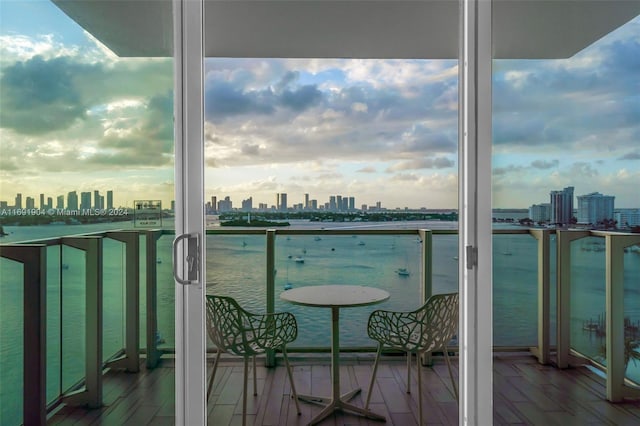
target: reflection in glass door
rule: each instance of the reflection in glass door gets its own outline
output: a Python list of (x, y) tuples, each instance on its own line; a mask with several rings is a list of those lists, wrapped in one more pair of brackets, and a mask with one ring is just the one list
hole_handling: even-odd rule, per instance
[[(57, 416), (71, 415), (74, 406), (102, 407), (105, 403), (139, 406), (143, 400), (131, 401), (132, 396), (106, 395), (104, 389), (130, 372), (151, 378), (153, 392), (146, 392), (145, 404), (157, 407), (152, 416), (163, 419), (174, 417), (173, 348), (175, 344), (174, 319), (174, 284), (171, 274), (171, 244), (174, 226), (174, 174), (172, 20), (170, 2), (133, 2), (100, 2), (2, 1), (0, 19), (0, 242), (4, 245), (0, 262), (0, 334), (3, 349), (0, 354), (0, 424), (8, 425), (25, 423), (24, 413), (40, 413), (43, 404), (65, 405)], [(45, 263), (39, 264), (46, 307), (36, 323), (46, 330), (46, 341), (35, 356), (23, 347), (22, 336), (33, 321), (32, 308), (24, 304), (24, 279), (33, 271), (15, 257), (17, 242), (41, 242), (46, 244)], [(44, 365), (44, 399), (31, 406), (33, 383), (23, 383), (22, 372), (35, 370)], [(142, 420), (140, 412), (133, 408), (119, 411), (122, 416), (113, 423)], [(108, 374), (101, 374), (104, 366), (110, 367)]]
[[(502, 232), (494, 237), (494, 312), (502, 312), (506, 321), (494, 323), (494, 345), (535, 349), (534, 356), (515, 357), (512, 365), (494, 370), (496, 422), (541, 421), (546, 417), (538, 410), (521, 410), (514, 401), (512, 383), (521, 383), (522, 406), (529, 395), (539, 393), (541, 399), (537, 401), (572, 422), (582, 423), (573, 384), (557, 382), (558, 390), (532, 382), (523, 372), (537, 363), (565, 368), (571, 363), (570, 351), (619, 372), (620, 386), (623, 378), (640, 381), (640, 368), (627, 357), (635, 355), (636, 347), (631, 325), (638, 322), (638, 297), (629, 297), (631, 289), (637, 288), (638, 264), (628, 248), (608, 262), (605, 232), (629, 232), (640, 223), (631, 217), (640, 205), (637, 188), (640, 170), (638, 144), (638, 58), (640, 54), (640, 8), (637, 2), (564, 2), (493, 2), (493, 189), (494, 231)], [(612, 347), (607, 335), (612, 312), (604, 305), (610, 294), (606, 287), (605, 271), (619, 259), (622, 267), (613, 271), (621, 276), (624, 303), (613, 310), (620, 315), (620, 327), (614, 332), (620, 339), (619, 363), (608, 362)], [(604, 413), (594, 413), (588, 421), (610, 423)], [(536, 370), (551, 375), (555, 369), (536, 366)], [(613, 387), (608, 381), (606, 395), (610, 401)], [(605, 395), (604, 387), (594, 397), (601, 400)]]

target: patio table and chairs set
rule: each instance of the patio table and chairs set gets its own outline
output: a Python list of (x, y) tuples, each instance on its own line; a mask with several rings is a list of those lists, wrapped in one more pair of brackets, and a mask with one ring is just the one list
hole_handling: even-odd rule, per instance
[[(447, 365), (455, 398), (458, 399), (457, 388), (450, 361), (447, 346), (456, 334), (458, 323), (458, 293), (432, 295), (419, 309), (408, 312), (377, 310), (370, 314), (367, 327), (368, 336), (377, 342), (377, 351), (365, 404), (363, 408), (348, 402), (360, 392), (360, 388), (340, 394), (339, 355), (339, 309), (376, 304), (388, 299), (390, 294), (383, 290), (371, 287), (350, 285), (324, 285), (302, 287), (282, 292), (281, 299), (290, 303), (307, 306), (332, 308), (331, 344), (331, 359), (332, 391), (330, 397), (323, 397), (297, 394), (291, 366), (287, 353), (287, 345), (297, 340), (298, 328), (295, 316), (289, 312), (258, 314), (245, 310), (231, 297), (207, 295), (206, 306), (208, 336), (217, 348), (217, 352), (207, 389), (207, 399), (211, 393), (222, 352), (243, 357), (244, 363), (242, 425), (246, 425), (248, 371), (250, 357), (253, 365), (253, 394), (257, 396), (256, 373), (256, 356), (271, 350), (281, 350), (298, 416), (301, 412), (298, 401), (313, 403), (324, 407), (308, 424), (317, 424), (338, 410), (380, 421), (386, 421), (385, 417), (369, 410), (369, 403), (376, 377), (379, 361), (383, 350), (398, 350), (407, 353), (407, 394), (409, 389), (412, 354), (416, 354), (418, 377), (418, 401), (422, 401), (421, 356), (431, 352), (443, 352)], [(419, 403), (419, 424), (423, 424), (422, 404)]]

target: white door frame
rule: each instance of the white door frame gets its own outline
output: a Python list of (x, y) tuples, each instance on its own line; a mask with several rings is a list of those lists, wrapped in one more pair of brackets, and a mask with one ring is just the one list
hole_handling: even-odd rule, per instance
[[(177, 236), (185, 234), (197, 235), (200, 242), (196, 261), (197, 280), (191, 284), (184, 285), (176, 282), (175, 295), (175, 403), (175, 425), (206, 425), (206, 374), (205, 293), (206, 287), (204, 258), (204, 202), (203, 71), (203, 0), (173, 0), (175, 81), (174, 92), (175, 157), (176, 179), (175, 187), (176, 213), (175, 224)], [(177, 273), (188, 268), (183, 245), (177, 245)]]
[(462, 305), (460, 310), (459, 341), (460, 352), (459, 365), (460, 402), (459, 409), (459, 425), (493, 425), (492, 304), (492, 210), (491, 184), (492, 116), (491, 86), (492, 42), (492, 0), (461, 0), (460, 28), (459, 91), (459, 283), (460, 298)]
[[(461, 0), (460, 94), (459, 161), (459, 260), (460, 292), (462, 302), (460, 320), (460, 425), (487, 425), (493, 423), (492, 378), (492, 265), (491, 200), (491, 0)], [(204, 260), (204, 208), (203, 65), (203, 0), (174, 0), (174, 22), (176, 170), (176, 234), (200, 234), (199, 257)], [(205, 297), (204, 262), (198, 262), (199, 282), (186, 286), (176, 283), (176, 425), (206, 425), (206, 350), (204, 301)]]

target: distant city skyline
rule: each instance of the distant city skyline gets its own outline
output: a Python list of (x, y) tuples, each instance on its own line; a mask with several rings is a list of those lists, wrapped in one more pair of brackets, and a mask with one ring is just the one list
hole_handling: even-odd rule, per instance
[[(324, 201), (332, 194), (352, 194), (360, 205), (380, 202), (390, 208), (457, 209), (458, 197), (458, 60), (381, 60), (245, 58), (205, 58), (204, 67), (205, 194), (272, 205), (276, 193), (289, 193), (289, 202), (307, 192)], [(11, 201), (18, 191), (39, 201), (39, 194), (66, 194), (70, 181), (82, 192), (96, 187), (114, 190), (114, 205), (131, 206), (136, 199), (160, 200), (168, 207), (174, 198), (173, 90), (173, 58), (119, 58), (59, 10), (53, 2), (5, 2), (2, 7), (0, 35), (0, 200)], [(640, 103), (637, 96), (640, 71), (640, 17), (635, 18), (570, 58), (555, 60), (494, 60), (493, 65), (493, 110), (492, 183), (494, 208), (524, 208), (548, 198), (548, 190), (573, 185), (579, 195), (595, 191), (615, 195), (618, 207), (639, 206), (638, 185), (640, 181)]]

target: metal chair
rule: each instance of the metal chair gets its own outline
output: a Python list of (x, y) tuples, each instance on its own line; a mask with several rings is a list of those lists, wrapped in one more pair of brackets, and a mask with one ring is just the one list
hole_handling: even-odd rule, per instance
[(432, 295), (421, 308), (411, 312), (398, 312), (378, 310), (371, 313), (368, 322), (368, 336), (379, 343), (365, 406), (368, 410), (371, 394), (377, 371), (379, 359), (383, 348), (401, 350), (407, 353), (407, 393), (410, 393), (411, 354), (416, 354), (418, 375), (418, 401), (420, 426), (423, 422), (421, 382), (421, 365), (420, 356), (426, 352), (443, 351), (449, 372), (456, 400), (458, 400), (458, 392), (456, 382), (453, 376), (447, 345), (456, 334), (458, 326), (458, 293)]
[(298, 414), (301, 413), (299, 406), (291, 369), (286, 350), (286, 344), (293, 342), (297, 336), (297, 323), (293, 314), (286, 312), (267, 314), (253, 314), (243, 309), (233, 298), (213, 295), (207, 295), (206, 303), (208, 335), (218, 349), (207, 390), (207, 400), (209, 399), (221, 353), (224, 352), (244, 357), (243, 406), (243, 426), (246, 422), (248, 367), (248, 358), (253, 356), (253, 373), (254, 395), (257, 395), (256, 374), (256, 354), (262, 354), (271, 349), (281, 349), (282, 351)]

